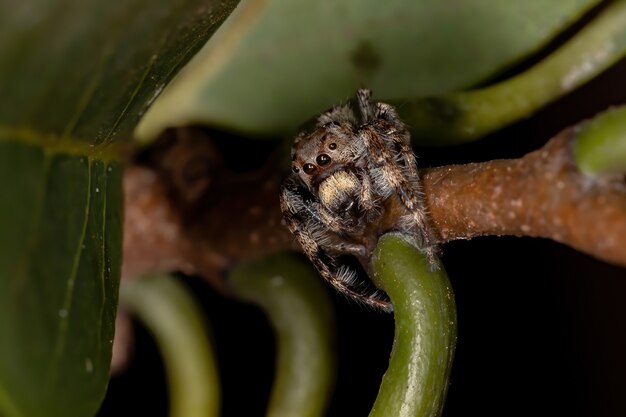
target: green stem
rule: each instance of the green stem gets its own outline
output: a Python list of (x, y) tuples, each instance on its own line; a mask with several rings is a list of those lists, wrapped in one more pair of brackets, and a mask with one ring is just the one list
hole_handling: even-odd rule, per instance
[(334, 344), (334, 314), (325, 289), (320, 279), (308, 264), (290, 255), (279, 255), (239, 267), (232, 272), (229, 282), (237, 295), (241, 298), (257, 305), (264, 311), (275, 330), (278, 345), (276, 376), (267, 413), (269, 417), (311, 417), (324, 415), (329, 399), (334, 379), (335, 360), (333, 352)]
[(588, 175), (613, 174), (626, 174), (626, 106), (609, 110), (582, 124), (576, 129), (573, 149), (574, 157), (580, 170)]
[(416, 100), (401, 106), (402, 116), (414, 131), (416, 140), (438, 145), (462, 143), (477, 139), (489, 133), (530, 115), (542, 107), (577, 88), (601, 73), (626, 55), (626, 1), (620, 0), (609, 4), (603, 12), (563, 46), (535, 66), (515, 77), (482, 89), (451, 94), (446, 96)]
[(218, 415), (220, 406), (220, 390), (217, 367), (200, 308), (183, 286), (172, 277), (163, 275), (157, 275), (131, 280), (123, 281), (120, 290), (120, 300), (123, 306), (133, 312), (153, 335), (163, 357), (168, 381), (171, 417), (209, 417)]
[(456, 311), (453, 293), (445, 270), (441, 267), (436, 271), (430, 271), (428, 261), (421, 252), (398, 235), (388, 234), (380, 238), (372, 262), (375, 283), (387, 292), (394, 306), (395, 322), (395, 339), (388, 369), (383, 377), (378, 396), (369, 417), (382, 417), (386, 416), (403, 417), (424, 416), (432, 417), (440, 415), (446, 395), (450, 370), (456, 342)]

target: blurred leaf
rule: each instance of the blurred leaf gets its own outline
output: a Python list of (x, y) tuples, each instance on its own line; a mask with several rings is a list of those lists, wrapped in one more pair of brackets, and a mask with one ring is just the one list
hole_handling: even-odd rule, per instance
[(489, 0), (392, 0), (388, 1), (366, 0), (301, 2), (294, 0), (245, 0), (234, 14), (172, 84), (139, 125), (136, 135), (143, 140), (152, 138), (167, 126), (199, 122), (260, 134), (289, 133), (304, 121), (339, 101), (351, 97), (356, 89), (364, 85), (373, 90), (377, 99), (398, 99), (437, 95), (467, 87), (484, 80), (537, 50), (599, 1), (595, 0), (513, 0), (496, 2)]
[(88, 416), (96, 413), (107, 385), (120, 269), (122, 197), (118, 139), (129, 135), (141, 114), (181, 66), (193, 55), (232, 9), (236, 1), (173, 0), (112, 2), (101, 0), (31, 0), (18, 2), (0, 0), (0, 197), (0, 414), (4, 417), (27, 416)]
[(579, 169), (589, 175), (616, 174), (621, 175), (626, 174), (626, 105), (608, 110), (581, 124), (575, 131), (575, 137), (573, 145), (573, 153)]
[(75, 155), (49, 153), (36, 146), (5, 140), (0, 142), (0, 231), (0, 385), (0, 408), (3, 416), (88, 416), (96, 411), (104, 392), (108, 376), (119, 275), (121, 228), (120, 206), (121, 198), (121, 170), (119, 165)]
[(401, 116), (411, 126), (415, 139), (423, 143), (428, 142), (439, 145), (461, 143), (480, 138), (519, 119), (530, 116), (542, 107), (574, 90), (595, 77), (626, 56), (626, 0), (613, 2), (609, 5), (570, 40), (533, 67), (514, 77), (481, 89), (457, 92), (439, 97), (425, 98), (402, 103)]
[(214, 417), (220, 414), (220, 387), (217, 363), (210, 337), (207, 333), (207, 324), (201, 307), (184, 285), (173, 276), (163, 275), (156, 275), (135, 279), (123, 280), (120, 290), (120, 301), (122, 306), (130, 310), (152, 334), (161, 353), (167, 374), (170, 417)]
[(77, 139), (93, 144), (107, 143), (121, 135), (128, 135), (142, 114), (174, 75), (201, 47), (236, 4), (236, 0), (225, 1), (173, 0), (111, 2), (102, 0), (31, 0), (19, 2), (0, 0), (0, 89), (3, 99), (0, 103), (0, 126), (22, 131), (28, 129), (38, 140), (49, 141), (56, 137)]
[(265, 417), (315, 417), (324, 415), (330, 399), (335, 378), (336, 361), (334, 356), (335, 334), (335, 319), (332, 304), (322, 281), (309, 263), (291, 254), (279, 254), (244, 264), (234, 269), (230, 274), (229, 283), (235, 295), (256, 305), (263, 310), (275, 332), (277, 345), (277, 357), (274, 384)]

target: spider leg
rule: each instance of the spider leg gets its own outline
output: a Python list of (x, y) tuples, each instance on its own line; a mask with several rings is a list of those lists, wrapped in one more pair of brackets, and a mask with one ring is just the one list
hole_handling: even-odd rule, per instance
[(336, 106), (320, 115), (317, 120), (317, 126), (322, 126), (326, 125), (330, 123), (345, 123), (356, 124), (356, 118), (353, 111), (348, 104)]
[(413, 188), (420, 197), (422, 197), (421, 183), (419, 179), (419, 174), (417, 168), (417, 161), (410, 144), (410, 134), (406, 126), (401, 120), (397, 114), (395, 108), (385, 103), (376, 103), (376, 117), (385, 121), (390, 125), (383, 128), (381, 135), (385, 140), (389, 148), (393, 149), (398, 162), (402, 162), (401, 170), (405, 171), (406, 176), (413, 184)]
[(356, 244), (347, 242), (341, 242), (339, 243), (330, 243), (325, 246), (329, 253), (333, 254), (342, 255), (349, 254), (356, 257), (362, 257), (366, 256), (366, 250), (364, 246), (360, 244)]
[(302, 196), (302, 191), (296, 182), (288, 180), (281, 189), (280, 201), (282, 213), (288, 227), (300, 244), (305, 254), (315, 266), (321, 276), (342, 293), (350, 298), (373, 308), (389, 312), (392, 311), (392, 307), (384, 293), (379, 290), (366, 291), (356, 286), (357, 280), (356, 272), (346, 267), (337, 267), (336, 259), (326, 251), (325, 246), (333, 247), (333, 243), (329, 241), (328, 230), (321, 218)]
[(359, 89), (356, 94), (359, 110), (364, 124), (372, 121), (375, 117), (375, 109), (370, 100), (371, 95), (371, 91), (367, 89)]
[(358, 175), (361, 183), (361, 187), (358, 198), (359, 202), (359, 208), (365, 212), (375, 209), (375, 202), (373, 196), (371, 179), (370, 179), (369, 175)]
[(410, 145), (410, 135), (407, 128), (397, 115), (394, 108), (384, 103), (377, 103), (374, 109), (376, 119), (384, 122), (376, 124), (371, 123), (362, 127), (360, 135), (373, 163), (381, 172), (379, 179), (397, 195), (402, 203), (410, 213), (410, 219), (420, 247), (425, 252), (433, 269), (437, 268), (436, 254), (437, 250), (427, 219), (416, 160)]

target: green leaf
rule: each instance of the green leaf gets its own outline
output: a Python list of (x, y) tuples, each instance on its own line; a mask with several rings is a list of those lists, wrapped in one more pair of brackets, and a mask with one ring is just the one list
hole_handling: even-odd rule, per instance
[(0, 231), (0, 371), (0, 409), (5, 416), (86, 416), (94, 413), (101, 401), (108, 378), (118, 286), (120, 261), (121, 219), (119, 207), (121, 200), (121, 167), (117, 164), (74, 155), (51, 153), (33, 145), (10, 141), (0, 141)]
[(0, 2), (0, 86), (3, 98), (0, 104), (0, 127), (23, 131), (30, 130), (37, 139), (49, 141), (56, 137), (77, 139), (92, 144), (108, 143), (121, 135), (128, 135), (141, 116), (171, 78), (202, 46), (236, 4), (236, 0), (223, 1), (171, 0), (113, 2), (102, 0), (32, 0), (16, 2), (5, 0)]
[(595, 4), (598, 0), (511, 0), (507, 1), (475, 0), (448, 2), (437, 0), (351, 0), (338, 2), (282, 0), (244, 0), (234, 14), (165, 92), (139, 125), (136, 135), (143, 140), (151, 139), (167, 126), (201, 122), (259, 134), (290, 133), (304, 121), (341, 100), (351, 97), (357, 88), (367, 85), (379, 99), (399, 99), (438, 95), (470, 86), (484, 80), (538, 49)]
[(626, 1), (621, 0), (610, 4), (570, 40), (539, 63), (519, 75), (487, 87), (474, 90), (457, 92), (439, 97), (428, 98), (402, 103), (401, 116), (411, 126), (415, 141), (440, 145), (461, 143), (480, 138), (515, 121), (531, 115), (545, 105), (574, 90), (593, 78), (626, 56)]
[(233, 8), (236, 1), (173, 0), (112, 2), (103, 0), (31, 0), (16, 2), (0, 0), (0, 187), (0, 413), (3, 417), (86, 416), (95, 414), (104, 395), (108, 378), (120, 268), (122, 202), (120, 152), (121, 139), (129, 136), (138, 119), (180, 67), (196, 52)]

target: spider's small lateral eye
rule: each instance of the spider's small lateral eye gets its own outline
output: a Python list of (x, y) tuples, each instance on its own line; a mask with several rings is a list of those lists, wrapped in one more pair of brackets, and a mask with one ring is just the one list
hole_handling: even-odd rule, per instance
[(337, 148), (337, 144), (333, 142), (334, 143), (330, 143), (328, 146), (329, 149), (331, 150), (335, 150)]
[(310, 163), (306, 163), (303, 167), (304, 172), (308, 174), (312, 174), (316, 169), (315, 165), (314, 165)]
[(293, 167), (292, 168), (292, 169), (294, 173), (297, 173), (301, 170), (297, 167), (295, 166)]
[(321, 154), (317, 156), (316, 161), (320, 166), (324, 166), (330, 163), (331, 159), (329, 155), (325, 154)]

